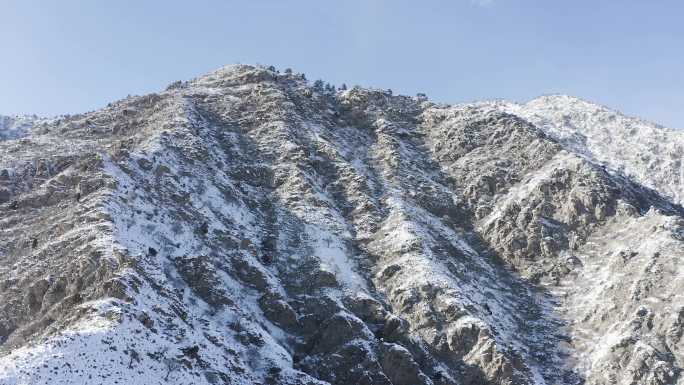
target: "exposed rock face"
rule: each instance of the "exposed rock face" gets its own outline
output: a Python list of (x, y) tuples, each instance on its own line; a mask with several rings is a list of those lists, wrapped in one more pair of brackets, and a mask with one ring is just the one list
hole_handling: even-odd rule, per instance
[[(634, 160), (629, 149), (613, 155), (593, 124), (611, 124), (613, 141), (634, 129), (654, 143), (662, 136), (677, 137), (676, 132), (610, 117), (610, 111), (568, 98), (543, 98), (523, 106), (505, 103), (439, 106), (425, 100), (360, 88), (337, 92), (309, 86), (301, 75), (248, 66), (230, 66), (190, 81), (174, 83), (163, 93), (125, 99), (94, 113), (33, 122), (23, 138), (0, 141), (0, 384), (102, 383), (179, 384), (649, 384), (684, 384), (684, 267), (684, 220), (678, 179), (666, 184), (668, 174), (676, 171), (677, 148), (667, 156), (643, 152), (657, 167), (653, 173), (639, 173), (645, 163)], [(569, 140), (583, 134), (587, 141)], [(566, 120), (563, 107), (573, 111)]]

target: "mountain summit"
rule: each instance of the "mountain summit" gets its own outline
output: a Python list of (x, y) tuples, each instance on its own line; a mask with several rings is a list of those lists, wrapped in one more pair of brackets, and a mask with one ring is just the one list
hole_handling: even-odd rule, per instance
[(524, 104), (489, 102), (448, 106), (432, 103), (423, 96), (410, 97), (359, 87), (340, 90), (289, 71), (237, 64), (185, 82), (175, 82), (163, 92), (121, 100), (95, 112), (21, 124), (1, 123), (0, 136), (0, 384), (369, 384), (385, 385), (548, 384), (684, 384), (684, 222), (682, 172), (683, 134), (567, 96), (546, 96)]

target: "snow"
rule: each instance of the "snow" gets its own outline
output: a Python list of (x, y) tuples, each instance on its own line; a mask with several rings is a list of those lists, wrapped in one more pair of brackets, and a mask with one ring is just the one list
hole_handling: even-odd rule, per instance
[[(267, 319), (258, 303), (264, 293), (288, 295), (277, 275), (304, 260), (314, 259), (341, 284), (320, 290), (340, 303), (345, 294), (390, 301), (392, 311), (410, 321), (410, 337), (432, 343), (438, 333), (451, 333), (460, 328), (481, 330), (477, 344), (495, 347), (495, 353), (514, 351), (523, 364), (524, 376), (539, 385), (554, 377), (563, 353), (570, 354), (586, 374), (608, 361), (615, 347), (633, 336), (628, 323), (639, 308), (615, 304), (615, 297), (640, 294), (640, 280), (661, 274), (677, 288), (682, 286), (684, 271), (678, 264), (666, 265), (652, 257), (659, 250), (676, 262), (679, 243), (673, 240), (676, 225), (654, 211), (639, 219), (629, 219), (628, 226), (602, 229), (578, 251), (565, 251), (559, 259), (579, 258), (584, 268), (546, 293), (506, 270), (471, 235), (421, 207), (419, 188), (426, 186), (457, 204), (459, 199), (439, 176), (439, 170), (415, 165), (424, 161), (414, 142), (397, 139), (416, 133), (387, 117), (374, 120), (372, 133), (352, 127), (327, 127), (319, 122), (277, 120), (246, 128), (240, 135), (224, 126), (213, 127), (193, 103), (193, 96), (218, 99), (231, 109), (245, 99), (234, 94), (282, 96), (279, 90), (265, 90), (254, 84), (241, 84), (245, 66), (230, 66), (195, 80), (192, 87), (165, 90), (172, 113), (166, 122), (172, 135), (154, 133), (135, 138), (140, 141), (124, 163), (100, 151), (103, 165), (102, 176), (112, 187), (96, 197), (97, 204), (85, 208), (87, 218), (110, 217), (96, 226), (82, 225), (41, 245), (38, 252), (85, 232), (115, 270), (114, 277), (128, 283), (128, 301), (109, 298), (80, 305), (85, 316), (34, 342), (0, 358), (0, 381), (3, 385), (89, 383), (116, 384), (136, 378), (138, 383), (211, 383), (215, 371), (224, 370), (235, 384), (262, 383), (270, 367), (284, 368), (283, 377), (304, 375), (293, 368), (292, 335)], [(496, 199), (494, 206), (503, 207), (523, 201), (558, 169), (581, 165), (584, 159), (604, 165), (679, 199), (683, 198), (681, 160), (683, 142), (681, 134), (569, 97), (553, 95), (522, 104), (487, 102), (475, 104), (481, 108), (511, 113), (529, 120), (558, 140), (566, 148)], [(236, 168), (263, 167), (239, 140), (255, 141), (254, 147), (279, 159), (272, 166), (282, 185), (264, 187), (232, 179)], [(231, 301), (216, 307), (181, 274), (180, 264), (205, 260), (218, 291)], [(277, 242), (300, 241), (280, 257), (292, 264), (272, 267), (261, 256), (270, 225), (278, 226)], [(30, 135), (32, 122), (0, 117), (0, 141)], [(643, 294), (637, 304), (647, 310), (669, 306), (668, 298), (684, 298), (676, 289), (669, 292)], [(226, 267), (237, 259), (262, 278), (260, 289)], [(355, 185), (343, 204), (332, 192), (333, 178)], [(639, 253), (627, 266), (617, 251), (627, 245)], [(199, 346), (202, 364), (186, 357), (180, 348)], [(478, 224), (481, 230), (500, 218), (501, 212), (493, 211)], [(432, 317), (451, 317), (442, 330), (430, 324)], [(314, 165), (327, 162), (334, 170), (330, 176), (316, 170)], [(642, 352), (652, 349), (647, 340), (638, 341), (633, 348)], [(54, 138), (35, 137), (34, 142), (47, 147)], [(372, 335), (356, 341), (370, 351)], [(258, 337), (262, 344), (244, 343), (245, 334)], [(572, 343), (561, 345), (560, 333), (572, 335)], [(559, 227), (550, 219), (540, 218), (544, 227)], [(321, 119), (335, 112), (324, 105)], [(659, 152), (667, 155), (658, 159), (643, 156)], [(338, 94), (340, 98), (355, 97), (350, 90)], [(564, 326), (559, 317), (576, 322)], [(75, 139), (73, 148), (87, 145)], [(262, 113), (276, 102), (268, 100)], [(482, 351), (473, 348), (472, 360)]]
[[(581, 162), (580, 158), (573, 154), (565, 151), (561, 151), (548, 161), (544, 166), (521, 178), (521, 182), (511, 187), (507, 193), (498, 199), (494, 206), (499, 208), (505, 208), (514, 203), (519, 203), (526, 199), (530, 196), (532, 191), (536, 189), (550, 178), (555, 171), (578, 166)], [(500, 209), (497, 209), (488, 215), (480, 221), (480, 228), (486, 229), (501, 216)]]
[[(553, 310), (547, 299), (532, 293), (527, 293), (523, 296), (518, 293), (511, 293), (505, 282), (509, 279), (479, 255), (452, 229), (443, 225), (440, 221), (421, 209), (396, 196), (391, 196), (386, 199), (390, 212), (380, 231), (383, 235), (382, 241), (373, 242), (372, 247), (391, 251), (397, 256), (392, 260), (383, 262), (384, 267), (394, 263), (402, 269), (392, 276), (391, 290), (411, 292), (413, 288), (434, 287), (444, 291), (438, 300), (448, 309), (469, 309), (448, 327), (463, 327), (469, 325), (475, 325), (490, 332), (499, 348), (503, 350), (510, 346), (521, 353), (536, 384), (541, 385), (546, 384), (541, 366), (535, 366), (536, 359), (532, 355), (536, 353), (536, 344), (544, 344), (544, 334), (520, 334), (520, 322), (511, 306), (526, 307), (533, 303), (541, 305), (542, 309), (549, 312), (544, 318), (554, 318), (550, 314)], [(453, 258), (448, 262), (431, 251), (430, 244), (434, 242), (431, 235), (435, 231), (440, 233), (456, 248), (462, 251), (465, 260), (459, 262), (457, 258)], [(541, 319), (525, 321), (526, 328), (546, 328)], [(459, 270), (466, 276), (456, 276), (447, 266), (447, 262), (453, 265), (468, 264)], [(489, 306), (491, 314), (487, 313), (482, 307), (485, 303)], [(419, 314), (424, 310), (412, 309), (412, 313)], [(474, 313), (472, 309), (481, 309)]]
[(498, 108), (530, 121), (558, 140), (570, 150), (583, 155), (596, 162), (623, 173), (641, 183), (669, 196), (679, 203), (684, 202), (684, 166), (682, 162), (684, 155), (684, 131), (666, 128), (637, 118), (627, 116), (603, 106), (565, 95), (551, 95), (535, 99), (525, 104), (499, 103)]
[(626, 116), (615, 110), (566, 95), (546, 95), (522, 104), (503, 101), (488, 101), (462, 104), (451, 107), (449, 114), (457, 114), (463, 110), (499, 111), (515, 115), (530, 122), (563, 145), (568, 151), (595, 163), (606, 166), (610, 170), (620, 173), (671, 198), (678, 203), (684, 203), (684, 131), (664, 127), (638, 118)]
[(357, 268), (351, 257), (350, 259), (348, 248), (346, 248), (340, 238), (329, 231), (324, 230), (316, 226), (306, 226), (307, 237), (313, 245), (313, 255), (319, 258), (322, 262), (321, 267), (325, 270), (332, 272), (335, 276), (346, 288), (355, 292), (368, 290), (365, 279), (356, 272)]
[(33, 125), (39, 122), (38, 118), (34, 116), (4, 116), (0, 115), (0, 141), (5, 140), (10, 140), (19, 139), (26, 136)]
[[(167, 167), (165, 190), (149, 191), (144, 184), (147, 172), (132, 162), (124, 169), (108, 156), (103, 155), (103, 177), (116, 180), (116, 188), (101, 198), (105, 203), (92, 208), (91, 215), (106, 215), (112, 218), (111, 228), (92, 229), (95, 243), (105, 252), (104, 258), (117, 264), (115, 255), (128, 255), (137, 260), (140, 271), (125, 267), (118, 272), (119, 278), (133, 284), (137, 289), (128, 293), (134, 300), (130, 304), (110, 299), (83, 305), (91, 314), (57, 334), (46, 338), (40, 344), (27, 346), (0, 358), (0, 378), (3, 385), (45, 384), (121, 384), (135, 377), (136, 383), (153, 384), (180, 383), (209, 384), (213, 375), (211, 368), (229, 372), (234, 384), (251, 384), (263, 380), (266, 370), (272, 366), (292, 368), (292, 358), (283, 345), (286, 335), (264, 318), (257, 304), (259, 294), (221, 270), (214, 271), (221, 282), (221, 288), (234, 303), (218, 311), (212, 309), (186, 287), (176, 284), (182, 281), (172, 262), (175, 258), (208, 254), (213, 252), (185, 222), (174, 223), (174, 205), (163, 204), (167, 192), (189, 194), (185, 213), (207, 222), (209, 231), (221, 230), (242, 238), (258, 240), (258, 229), (253, 225), (255, 218), (237, 196), (228, 196), (222, 191), (231, 191), (234, 183), (223, 173), (205, 174), (206, 178), (183, 177), (181, 163), (172, 152), (162, 150), (163, 146), (156, 137), (142, 148), (145, 153), (133, 153), (133, 158), (154, 158), (152, 171), (160, 164)], [(321, 256), (329, 259), (330, 265), (355, 279), (349, 282), (358, 285), (358, 278), (346, 263), (340, 241), (326, 242), (330, 237), (322, 235), (318, 241)], [(264, 342), (262, 346), (249, 346), (239, 342), (229, 326), (238, 321), (243, 332), (259, 336)], [(203, 366), (185, 358), (179, 348), (199, 346)], [(145, 313), (153, 322), (153, 328), (145, 327), (138, 318)], [(282, 291), (275, 279), (262, 270), (276, 291)], [(160, 251), (156, 258), (146, 255), (150, 246)], [(297, 370), (289, 369), (282, 372), (284, 378), (295, 375)], [(183, 320), (175, 316), (177, 309), (184, 309), (185, 316)], [(241, 374), (230, 367), (248, 369)]]
[[(617, 348), (629, 348), (635, 340), (634, 350), (640, 346), (653, 349), (635, 333), (633, 326), (637, 311), (651, 312), (669, 306), (684, 285), (684, 269), (677, 261), (682, 255), (676, 233), (678, 227), (675, 217), (662, 216), (651, 209), (644, 217), (629, 218), (626, 225), (621, 221), (619, 227), (609, 226), (591, 237), (575, 255), (584, 267), (580, 273), (561, 282), (560, 289), (566, 293), (562, 302), (558, 304), (557, 310), (567, 318), (577, 320), (568, 327), (574, 344), (568, 353), (577, 360), (578, 371), (587, 375), (606, 364)], [(621, 298), (633, 296), (640, 292), (639, 285), (652, 273), (655, 267), (660, 272), (654, 275), (668, 274), (652, 284), (659, 286), (651, 292), (658, 295), (647, 295), (635, 302)], [(624, 262), (620, 250), (636, 256)], [(661, 268), (669, 265), (669, 271)], [(607, 255), (606, 250), (612, 251)]]

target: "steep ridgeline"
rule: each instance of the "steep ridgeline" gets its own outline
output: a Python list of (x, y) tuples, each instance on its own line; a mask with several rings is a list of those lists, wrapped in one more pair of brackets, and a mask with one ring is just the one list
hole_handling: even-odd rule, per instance
[[(680, 184), (654, 172), (637, 173), (645, 165), (627, 153), (613, 154), (588, 116), (596, 117), (594, 106), (566, 98), (540, 99), (523, 106), (503, 103), (439, 106), (424, 100), (361, 88), (339, 91), (310, 86), (301, 75), (248, 66), (229, 66), (188, 82), (176, 82), (162, 93), (124, 99), (94, 113), (33, 122), (22, 139), (0, 140), (0, 384), (437, 384), (684, 384), (684, 213), (678, 203)], [(641, 152), (663, 173), (676, 167), (673, 160), (659, 152)], [(678, 133), (650, 126), (638, 134), (654, 144), (662, 134), (675, 137)], [(615, 130), (640, 130), (636, 123)]]

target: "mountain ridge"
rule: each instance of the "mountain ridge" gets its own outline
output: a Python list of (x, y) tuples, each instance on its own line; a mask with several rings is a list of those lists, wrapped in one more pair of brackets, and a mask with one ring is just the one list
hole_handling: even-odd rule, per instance
[[(0, 141), (1, 200), (0, 286), (0, 379), (8, 383), (115, 383), (136, 378), (140, 383), (275, 384), (605, 384), (612, 383), (681, 384), (684, 276), (680, 267), (684, 223), (681, 205), (658, 190), (661, 179), (631, 178), (596, 161), (600, 152), (578, 155), (555, 125), (556, 114), (541, 120), (537, 107), (512, 112), (509, 104), (484, 103), (446, 106), (385, 91), (355, 88), (341, 92), (310, 85), (301, 74), (277, 72), (269, 68), (239, 65), (226, 67), (186, 82), (176, 82), (163, 92), (120, 100), (101, 110), (36, 124), (22, 140)], [(608, 165), (629, 165), (629, 155)]]

